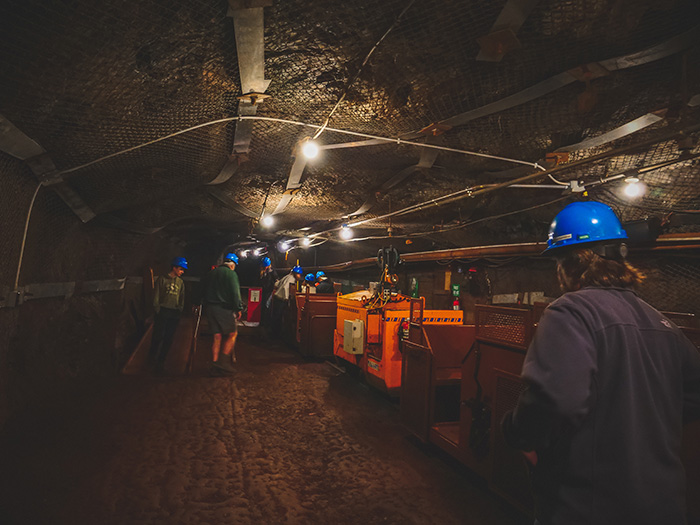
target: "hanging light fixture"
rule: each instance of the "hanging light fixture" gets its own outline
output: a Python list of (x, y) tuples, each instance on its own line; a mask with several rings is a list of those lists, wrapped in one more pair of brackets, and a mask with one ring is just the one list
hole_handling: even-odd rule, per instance
[(302, 142), (301, 147), (301, 151), (305, 158), (310, 159), (316, 158), (318, 155), (320, 150), (319, 149), (318, 143), (308, 138)]
[(352, 238), (353, 236), (353, 232), (351, 228), (346, 224), (342, 224), (339, 234), (340, 238), (344, 240), (348, 240)]
[(631, 176), (624, 179), (625, 185), (623, 192), (625, 196), (631, 199), (636, 198), (643, 196), (646, 190), (646, 186), (637, 176)]

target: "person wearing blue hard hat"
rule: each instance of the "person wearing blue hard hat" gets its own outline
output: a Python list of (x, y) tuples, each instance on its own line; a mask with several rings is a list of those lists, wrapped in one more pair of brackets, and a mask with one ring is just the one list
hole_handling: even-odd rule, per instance
[(237, 322), (241, 317), (241, 312), (243, 308), (238, 277), (235, 270), (239, 260), (235, 253), (225, 253), (223, 263), (212, 270), (205, 277), (202, 283), (204, 311), (207, 317), (213, 335), (212, 350), (212, 364), (214, 369), (228, 373), (236, 371), (232, 364), (236, 362), (235, 353), (235, 344), (237, 336)]
[(288, 307), (290, 299), (290, 286), (295, 284), (297, 292), (300, 291), (300, 283), (303, 277), (303, 268), (297, 264), (293, 267), (289, 273), (277, 281), (275, 285), (275, 290), (273, 296), (273, 323), (277, 330), (276, 333), (281, 334), (284, 315)]
[(187, 260), (183, 257), (176, 257), (171, 262), (171, 268), (168, 274), (157, 277), (154, 283), (154, 296), (153, 300), (154, 314), (154, 320), (151, 344), (147, 360), (148, 366), (156, 373), (162, 373), (164, 369), (164, 364), (171, 346), (184, 307), (185, 297), (185, 287), (181, 276), (188, 267)]
[(262, 291), (261, 298), (261, 324), (265, 330), (265, 334), (270, 335), (272, 328), (272, 296), (278, 277), (277, 273), (272, 267), (272, 263), (270, 258), (266, 256), (260, 260), (260, 278)]
[(537, 520), (543, 524), (685, 523), (685, 476), (679, 452), (684, 418), (700, 418), (700, 354), (678, 327), (636, 295), (633, 289), (645, 277), (627, 262), (626, 232), (612, 208), (600, 202), (589, 201), (570, 204), (557, 215), (551, 224), (546, 254), (556, 257), (558, 279), (564, 294), (545, 309), (525, 357), (521, 378), (525, 386), (514, 410), (506, 412), (501, 424), (506, 443), (522, 451), (530, 464)]
[(316, 289), (316, 293), (321, 294), (334, 294), (334, 285), (333, 281), (326, 276), (325, 272), (319, 270), (316, 274), (317, 282)]
[(309, 273), (304, 277), (303, 288), (302, 292), (307, 293), (311, 293), (316, 294), (316, 277), (314, 273)]
[(286, 302), (289, 300), (289, 289), (290, 285), (299, 283), (302, 279), (303, 273), (302, 267), (297, 264), (292, 268), (290, 272), (276, 283), (274, 295), (275, 299)]
[(554, 256), (563, 248), (586, 245), (604, 257), (605, 247), (608, 247), (608, 255), (614, 255), (615, 250), (623, 249), (621, 254), (624, 258), (627, 253), (623, 241), (627, 239), (627, 235), (615, 213), (610, 207), (600, 202), (592, 201), (576, 202), (569, 205), (557, 215), (551, 224), (547, 241), (548, 247), (544, 252)]

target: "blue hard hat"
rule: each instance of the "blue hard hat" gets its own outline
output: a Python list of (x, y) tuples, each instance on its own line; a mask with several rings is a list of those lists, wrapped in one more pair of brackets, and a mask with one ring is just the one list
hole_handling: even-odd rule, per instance
[(265, 268), (266, 267), (271, 266), (271, 259), (268, 257), (263, 257), (265, 258), (261, 259), (261, 264), (260, 262), (261, 267)]
[(316, 278), (314, 274), (312, 273), (308, 273), (305, 277), (305, 281), (309, 283), (314, 283), (316, 280)]
[(234, 253), (227, 253), (224, 258), (224, 262), (228, 262), (229, 261), (234, 263), (238, 266), (239, 260), (238, 256)]
[(325, 273), (322, 271), (318, 271), (316, 274), (316, 278), (318, 279), (323, 276), (325, 276)]
[(301, 266), (297, 265), (296, 265), (291, 269), (292, 273), (296, 273), (301, 275), (303, 274), (303, 270)]
[(595, 201), (586, 201), (584, 202), (574, 202), (563, 209), (555, 218), (551, 224), (547, 241), (548, 247), (544, 253), (561, 248), (603, 241), (611, 241), (627, 239), (627, 235), (620, 221), (611, 208), (603, 203)]
[(180, 267), (184, 269), (188, 269), (188, 265), (187, 260), (183, 257), (177, 257), (172, 260), (171, 265), (173, 267)]

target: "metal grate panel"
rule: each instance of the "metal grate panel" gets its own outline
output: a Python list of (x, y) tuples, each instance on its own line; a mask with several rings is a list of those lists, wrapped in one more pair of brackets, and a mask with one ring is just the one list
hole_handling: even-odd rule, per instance
[(475, 311), (476, 336), (478, 340), (511, 346), (517, 348), (526, 349), (530, 341), (532, 330), (532, 316), (529, 310), (481, 305), (477, 305)]

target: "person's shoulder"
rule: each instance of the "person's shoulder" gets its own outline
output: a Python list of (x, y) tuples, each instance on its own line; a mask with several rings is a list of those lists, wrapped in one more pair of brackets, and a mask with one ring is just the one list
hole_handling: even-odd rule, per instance
[(567, 292), (557, 299), (548, 305), (546, 311), (555, 312), (581, 312), (598, 308), (600, 307), (602, 303), (606, 303), (606, 292), (602, 289), (585, 288), (579, 290)]
[(601, 302), (631, 300), (638, 298), (633, 289), (605, 287), (587, 287), (575, 291), (571, 291), (566, 293), (549, 305), (552, 306), (579, 305), (588, 303), (595, 304), (600, 304)]

